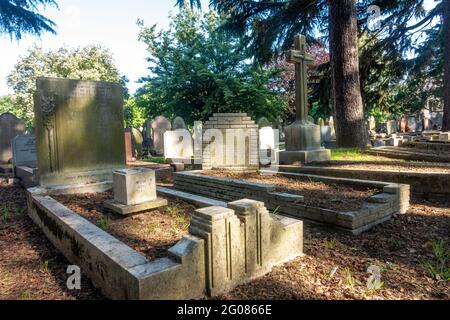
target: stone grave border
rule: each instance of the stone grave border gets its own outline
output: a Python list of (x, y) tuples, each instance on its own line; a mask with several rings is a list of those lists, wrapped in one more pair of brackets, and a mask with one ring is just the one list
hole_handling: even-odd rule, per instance
[[(58, 250), (73, 264), (78, 266), (106, 296), (112, 299), (149, 300), (187, 300), (219, 295), (228, 291), (239, 285), (270, 272), (272, 268), (303, 255), (303, 221), (270, 214), (262, 203), (246, 199), (227, 204), (227, 207), (211, 206), (197, 210), (193, 215), (189, 232), (178, 243), (168, 250), (168, 256), (152, 261), (52, 198), (51, 195), (96, 192), (111, 189), (111, 181), (88, 186), (84, 185), (53, 188), (31, 188), (27, 190), (27, 204), (29, 216)], [(222, 280), (218, 282), (214, 277), (222, 272)], [(223, 228), (224, 223), (235, 227)], [(226, 259), (219, 258), (226, 252)], [(232, 271), (233, 277), (228, 274)]]
[(435, 154), (427, 153), (427, 150), (424, 149), (414, 148), (382, 146), (383, 147), (376, 147), (369, 150), (365, 152), (371, 155), (380, 156), (396, 159), (402, 159), (412, 161), (439, 162), (444, 163), (450, 163), (450, 157), (447, 155)]
[(273, 185), (251, 183), (235, 179), (224, 178), (204, 175), (199, 171), (174, 173), (174, 187), (178, 190), (225, 201), (232, 201), (237, 199), (246, 198), (264, 202), (269, 210), (276, 211), (282, 215), (290, 216), (328, 227), (335, 230), (356, 235), (368, 230), (375, 226), (388, 220), (395, 214), (405, 214), (409, 208), (410, 192), (410, 185), (364, 180), (337, 178), (293, 173), (277, 173), (281, 175), (297, 178), (306, 178), (312, 181), (380, 188), (383, 192), (371, 197), (359, 211), (344, 212), (303, 205), (301, 196), (285, 193), (277, 192)]
[[(362, 162), (354, 161), (333, 161), (324, 163), (319, 166), (310, 165), (301, 167), (297, 166), (278, 166), (279, 172), (308, 174), (341, 178), (360, 179), (365, 180), (384, 181), (392, 183), (405, 184), (410, 185), (412, 194), (426, 198), (430, 197), (441, 198), (450, 196), (450, 173), (427, 173), (406, 171), (390, 170), (374, 170), (350, 168), (329, 168), (321, 165), (360, 164)], [(405, 163), (409, 166), (414, 167), (425, 167), (429, 164), (419, 163)], [(376, 162), (366, 162), (369, 164), (380, 164)], [(450, 164), (442, 165), (449, 169)], [(394, 162), (387, 162), (387, 164), (399, 164)], [(433, 163), (432, 165), (438, 165)]]

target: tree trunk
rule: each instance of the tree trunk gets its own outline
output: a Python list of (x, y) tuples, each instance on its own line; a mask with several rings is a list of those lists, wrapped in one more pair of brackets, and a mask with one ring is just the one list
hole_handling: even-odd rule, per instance
[(335, 116), (336, 116), (337, 143), (339, 147), (347, 148), (356, 147), (363, 147), (367, 146), (368, 136), (366, 124), (364, 118), (364, 113), (361, 92), (359, 69), (358, 42), (358, 36), (356, 12), (356, 0), (328, 0), (329, 4), (329, 23), (330, 47), (332, 71), (332, 92)]
[(444, 111), (442, 129), (443, 132), (450, 131), (450, 0), (443, 0), (444, 9), (443, 16), (443, 20), (444, 40), (445, 44), (444, 53)]

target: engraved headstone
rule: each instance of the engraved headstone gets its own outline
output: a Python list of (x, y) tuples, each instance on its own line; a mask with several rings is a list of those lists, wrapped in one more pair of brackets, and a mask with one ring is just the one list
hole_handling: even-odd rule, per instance
[(170, 121), (169, 121), (163, 116), (158, 116), (152, 123), (153, 138), (154, 150), (155, 155), (160, 156), (164, 155), (164, 134), (166, 131), (170, 131), (172, 128)]
[(123, 90), (121, 85), (112, 83), (49, 78), (37, 78), (37, 90), (34, 97), (35, 107), (35, 120), (36, 142), (41, 186), (48, 187), (54, 186), (93, 183), (111, 180), (113, 170), (125, 167), (126, 163), (125, 152), (123, 106)]
[(16, 167), (21, 167), (21, 166), (25, 167), (36, 168), (37, 166), (36, 140), (34, 135), (21, 135), (14, 138), (12, 142), (13, 158), (13, 166)]
[(18, 135), (23, 135), (25, 132), (25, 123), (14, 115), (10, 113), (5, 113), (0, 116), (0, 164), (6, 164), (11, 162), (13, 157), (11, 145), (13, 139)]

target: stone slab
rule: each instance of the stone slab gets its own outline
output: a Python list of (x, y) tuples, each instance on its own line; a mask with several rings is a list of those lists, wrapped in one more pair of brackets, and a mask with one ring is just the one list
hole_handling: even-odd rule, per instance
[(327, 149), (317, 149), (319, 150), (301, 151), (283, 151), (279, 153), (279, 158), (280, 164), (285, 165), (291, 165), (297, 162), (304, 164), (313, 162), (317, 162), (328, 161), (331, 159), (331, 151)]
[(179, 190), (171, 189), (163, 187), (157, 187), (157, 192), (165, 196), (169, 196), (179, 198), (185, 201), (193, 204), (201, 208), (204, 207), (216, 206), (227, 207), (227, 202), (201, 196), (185, 192)]
[(104, 207), (112, 211), (121, 215), (129, 215), (146, 211), (162, 207), (167, 206), (168, 202), (166, 199), (158, 198), (156, 200), (134, 205), (125, 205), (114, 200), (108, 200), (104, 202)]

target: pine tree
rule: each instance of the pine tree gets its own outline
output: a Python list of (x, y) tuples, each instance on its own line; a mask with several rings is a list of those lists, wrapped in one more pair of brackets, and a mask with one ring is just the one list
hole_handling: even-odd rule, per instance
[(2, 0), (0, 3), (0, 34), (6, 34), (15, 39), (20, 40), (24, 33), (40, 36), (44, 32), (56, 33), (55, 28), (55, 23), (37, 12), (40, 5), (44, 7), (49, 6), (53, 6), (58, 7), (56, 2), (53, 0)]

